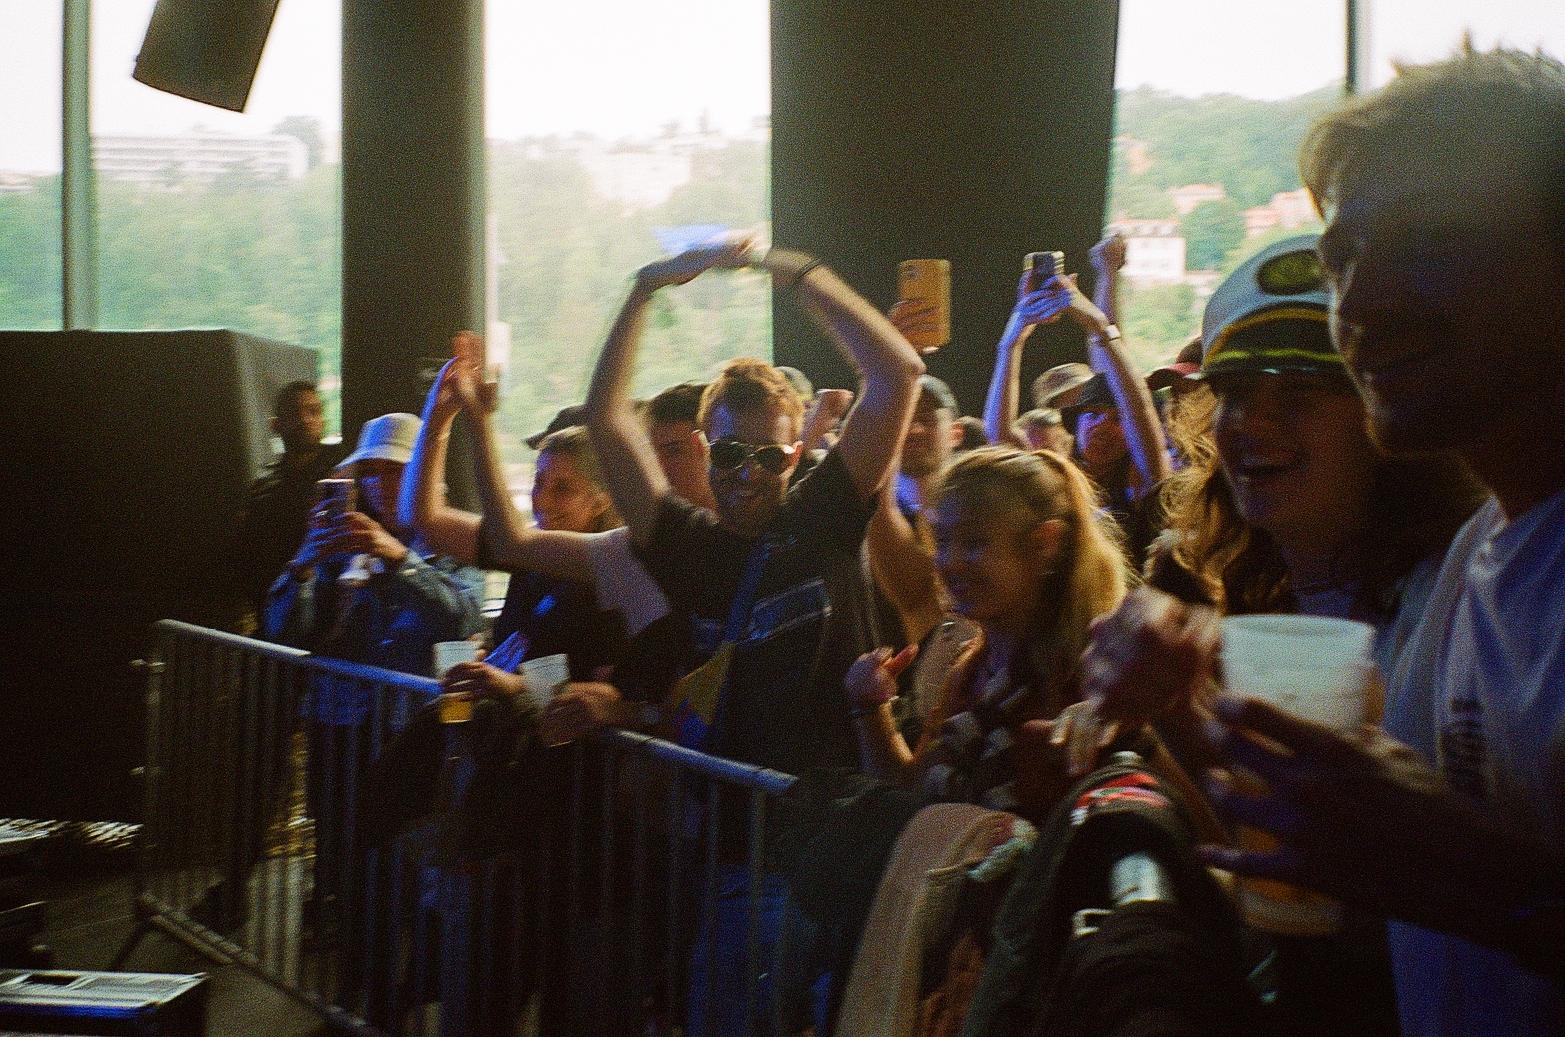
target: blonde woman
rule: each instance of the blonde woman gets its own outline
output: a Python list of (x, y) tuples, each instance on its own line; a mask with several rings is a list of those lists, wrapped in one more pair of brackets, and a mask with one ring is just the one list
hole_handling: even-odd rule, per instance
[(1017, 798), (1015, 741), (1021, 725), (1030, 720), (1051, 719), (1076, 700), (1077, 668), (1093, 619), (1113, 611), (1126, 593), (1125, 557), (1096, 513), (1095, 493), (1083, 473), (1059, 454), (988, 446), (964, 455), (946, 470), (932, 505), (936, 565), (955, 612), (976, 623), (980, 631), (955, 660), (919, 743), (911, 748), (894, 725), (892, 706), (898, 673), (912, 660), (912, 649), (894, 656), (886, 648), (860, 656), (847, 677), (864, 770), (872, 776), (921, 787), (936, 800), (973, 802), (996, 809), (1030, 812)]

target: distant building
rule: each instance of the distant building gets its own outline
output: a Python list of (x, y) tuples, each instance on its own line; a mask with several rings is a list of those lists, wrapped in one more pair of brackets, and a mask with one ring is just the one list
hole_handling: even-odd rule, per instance
[(94, 165), (100, 177), (155, 186), (176, 188), (185, 183), (205, 183), (229, 172), (248, 171), (265, 178), (280, 180), (303, 178), (309, 165), (306, 145), (294, 136), (275, 134), (253, 137), (231, 136), (198, 128), (178, 136), (94, 136), (93, 141)]
[(694, 132), (681, 132), (675, 127), (656, 138), (612, 142), (585, 135), (563, 139), (551, 138), (529, 141), (526, 150), (527, 157), (537, 160), (553, 155), (570, 155), (585, 168), (599, 195), (619, 201), (630, 211), (648, 209), (666, 202), (675, 191), (691, 181), (697, 156), (701, 153), (720, 150), (738, 142), (767, 143), (770, 139), (769, 119), (758, 117), (746, 131), (733, 135), (704, 128)]
[(40, 177), (23, 173), (7, 172), (0, 172), (0, 195), (29, 193), (33, 191)]
[(1292, 230), (1315, 222), (1319, 219), (1308, 191), (1303, 188), (1295, 191), (1275, 193), (1268, 204), (1247, 209), (1244, 213), (1247, 237), (1256, 237), (1278, 228)]
[(1105, 232), (1122, 234), (1126, 240), (1126, 261), (1121, 273), (1124, 278), (1136, 285), (1184, 283), (1186, 242), (1178, 219), (1123, 219), (1109, 225)]
[(1179, 215), (1187, 215), (1201, 204), (1226, 199), (1226, 192), (1221, 185), (1194, 184), (1170, 188), (1166, 192), (1172, 200)]

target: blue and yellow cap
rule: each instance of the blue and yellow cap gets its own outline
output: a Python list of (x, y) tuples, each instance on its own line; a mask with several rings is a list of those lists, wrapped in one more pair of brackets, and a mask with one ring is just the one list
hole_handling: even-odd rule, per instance
[(1203, 359), (1200, 377), (1230, 373), (1320, 373), (1346, 376), (1346, 370), (1329, 337), (1328, 322), (1329, 293), (1316, 251), (1319, 235), (1311, 234), (1285, 239), (1258, 252), (1231, 274), (1212, 294), (1203, 317)]

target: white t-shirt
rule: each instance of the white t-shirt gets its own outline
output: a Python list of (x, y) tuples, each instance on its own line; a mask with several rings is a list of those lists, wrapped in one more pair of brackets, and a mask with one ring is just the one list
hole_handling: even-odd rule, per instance
[[(1432, 746), (1434, 764), (1457, 789), (1482, 801), (1495, 814), (1533, 830), (1556, 847), (1561, 846), (1565, 798), (1565, 636), (1565, 495), (1564, 491), (1508, 523), (1496, 500), (1487, 502), (1454, 539), (1419, 624), (1391, 676), (1392, 700), (1428, 703), (1387, 717), (1387, 730), (1394, 738), (1427, 752)], [(1390, 926), (1390, 942), (1404, 1037), (1486, 1034), (1539, 1035), (1565, 1032), (1565, 1000), (1557, 984), (1518, 966), (1510, 956), (1449, 936), (1394, 922)]]
[(604, 532), (586, 535), (585, 539), (589, 560), (593, 574), (597, 604), (601, 610), (621, 610), (628, 637), (633, 637), (649, 624), (667, 614), (670, 610), (666, 597), (632, 552), (628, 527), (621, 526)]

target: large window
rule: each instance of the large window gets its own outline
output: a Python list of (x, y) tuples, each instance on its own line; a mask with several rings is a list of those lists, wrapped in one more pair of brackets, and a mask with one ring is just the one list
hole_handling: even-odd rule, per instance
[(1201, 311), (1214, 286), (1251, 253), (1281, 237), (1320, 229), (1299, 179), (1296, 151), (1312, 118), (1341, 99), (1347, 42), (1342, 0), (1309, 0), (1287, 5), (1259, 4), (1243, 0), (1201, 0), (1177, 5), (1158, 0), (1122, 0), (1117, 77), (1117, 105), (1107, 222), (1127, 236), (1128, 254), (1120, 316), (1128, 345), (1143, 370), (1168, 361), (1199, 330)]
[[(535, 2), (491, 3), (488, 9), (487, 105), (492, 279), (490, 359), (502, 363), (504, 400), (500, 418), (514, 491), (526, 489), (533, 455), (520, 439), (544, 427), (559, 408), (580, 401), (607, 329), (640, 265), (718, 228), (764, 228), (769, 220), (769, 19), (764, 0), (696, 0), (671, 7), (627, 2), (573, 6)], [(735, 273), (701, 279), (689, 286), (660, 293), (650, 312), (635, 388), (644, 397), (683, 380), (708, 378), (722, 362), (740, 355), (771, 356), (769, 282), (757, 273)]]
[(93, 6), (93, 147), (98, 189), (99, 327), (106, 329), (224, 327), (319, 350), (331, 432), (336, 430), (340, 339), (340, 216), (337, 146), (340, 100), (340, 21), (334, 4), (281, 4), (245, 113), (231, 113), (153, 90), (130, 78), (155, 0), (106, 0)]
[(1565, 57), (1565, 6), (1549, 0), (1375, 0), (1367, 21), (1371, 53), (1366, 86), (1381, 86), (1394, 75), (1392, 61), (1425, 62), (1449, 56), (1459, 45), (1464, 32), (1471, 32), (1475, 47), (1487, 49), (1499, 44), (1530, 51), (1540, 47), (1556, 57)]
[(62, 31), (63, 5), (61, 0), (30, 0), (5, 6), (5, 31), (0, 34), (0, 97), (6, 98), (5, 113), (0, 120), (0, 328), (24, 330), (59, 329), (62, 323), (60, 174), (62, 161), (61, 129)]

